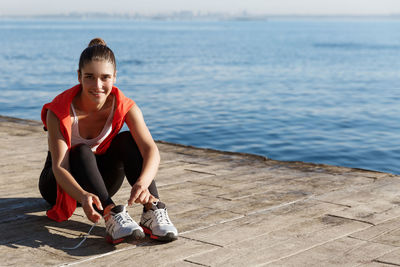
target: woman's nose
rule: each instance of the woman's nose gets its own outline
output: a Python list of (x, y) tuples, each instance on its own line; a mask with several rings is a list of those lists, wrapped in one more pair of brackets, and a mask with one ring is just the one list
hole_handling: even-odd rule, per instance
[(102, 82), (100, 78), (99, 78), (97, 79), (96, 80), (96, 84), (97, 88), (100, 88), (98, 89), (102, 88)]

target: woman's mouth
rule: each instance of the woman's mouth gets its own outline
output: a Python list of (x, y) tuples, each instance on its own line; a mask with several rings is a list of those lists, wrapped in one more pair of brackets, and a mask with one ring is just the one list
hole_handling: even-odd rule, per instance
[(99, 96), (105, 93), (104, 91), (92, 91), (91, 94), (95, 96)]

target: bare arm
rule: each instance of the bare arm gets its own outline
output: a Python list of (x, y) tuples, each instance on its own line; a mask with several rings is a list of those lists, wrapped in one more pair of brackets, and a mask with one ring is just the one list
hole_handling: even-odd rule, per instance
[(82, 206), (89, 220), (96, 222), (102, 217), (92, 207), (93, 202), (102, 211), (102, 207), (98, 197), (84, 190), (76, 181), (69, 171), (69, 154), (68, 147), (63, 136), (62, 135), (59, 128), (59, 119), (49, 110), (46, 117), (48, 132), (48, 144), (52, 159), (52, 169), (58, 185), (73, 198), (82, 204)]
[(160, 161), (160, 156), (159, 151), (146, 125), (141, 111), (137, 105), (134, 105), (129, 111), (127, 115), (126, 122), (143, 158), (142, 172), (136, 183), (132, 186), (131, 195), (128, 201), (129, 206), (134, 203), (132, 202), (145, 204), (157, 200), (149, 193), (148, 188), (157, 173)]

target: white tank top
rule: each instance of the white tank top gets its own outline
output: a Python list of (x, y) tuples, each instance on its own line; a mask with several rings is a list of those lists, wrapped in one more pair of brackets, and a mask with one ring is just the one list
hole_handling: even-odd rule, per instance
[(73, 119), (71, 131), (71, 145), (73, 146), (79, 144), (85, 144), (89, 146), (93, 152), (96, 152), (97, 147), (102, 143), (111, 132), (112, 130), (112, 124), (114, 112), (114, 109), (115, 97), (113, 97), (113, 100), (110, 114), (101, 133), (96, 137), (91, 139), (86, 139), (81, 137), (79, 133), (78, 118), (72, 103), (71, 102), (71, 107), (73, 114)]

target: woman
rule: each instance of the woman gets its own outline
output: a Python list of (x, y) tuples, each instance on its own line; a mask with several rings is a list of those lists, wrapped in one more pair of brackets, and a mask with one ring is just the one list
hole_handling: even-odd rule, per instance
[[(105, 220), (107, 240), (115, 244), (121, 242), (127, 237), (132, 236), (137, 239), (144, 237), (144, 232), (154, 239), (169, 241), (177, 239), (178, 234), (176, 229), (170, 221), (164, 204), (160, 202), (154, 178), (157, 172), (160, 160), (159, 152), (145, 123), (141, 112), (134, 101), (124, 96), (120, 90), (114, 86), (116, 79), (116, 64), (114, 54), (102, 39), (95, 37), (81, 54), (79, 63), (78, 76), (79, 84), (63, 92), (52, 101), (43, 106), (41, 117), (48, 134), (49, 153), (39, 181), (39, 188), (43, 198), (53, 206), (47, 213), (48, 218), (58, 221), (67, 220), (75, 210), (77, 202), (80, 203), (88, 219), (93, 222), (98, 222), (103, 216)], [(140, 226), (129, 216), (124, 205), (116, 205), (111, 198), (121, 186), (125, 175), (132, 187), (128, 204), (139, 203), (144, 205)], [(125, 122), (131, 132), (118, 133)]]

